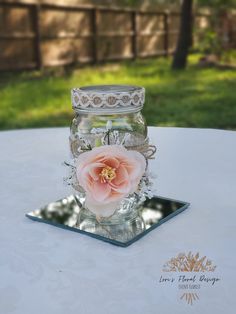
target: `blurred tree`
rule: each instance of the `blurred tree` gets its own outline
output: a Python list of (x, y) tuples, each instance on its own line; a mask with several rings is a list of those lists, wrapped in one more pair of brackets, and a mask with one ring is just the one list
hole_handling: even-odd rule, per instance
[[(193, 16), (192, 12), (194, 0), (182, 0), (181, 13), (180, 31), (176, 50), (174, 56), (172, 66), (173, 69), (183, 69), (186, 67), (187, 61), (188, 52), (192, 42), (193, 22)], [(204, 6), (212, 8), (219, 17), (220, 12), (225, 12), (225, 10), (231, 8), (236, 7), (236, 0), (197, 0), (197, 6)]]
[(190, 46), (191, 46), (192, 40), (192, 20), (193, 22), (192, 14), (193, 0), (183, 0), (181, 8), (181, 13), (180, 30), (177, 45), (176, 51), (175, 52), (173, 61), (172, 66), (173, 69), (182, 69), (186, 67), (188, 51)]

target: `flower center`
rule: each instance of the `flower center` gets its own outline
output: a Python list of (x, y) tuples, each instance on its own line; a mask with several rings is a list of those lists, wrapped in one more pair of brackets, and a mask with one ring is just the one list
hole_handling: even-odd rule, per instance
[(116, 169), (109, 166), (105, 166), (102, 170), (100, 174), (99, 175), (101, 179), (100, 178), (102, 184), (103, 183), (104, 183), (112, 181), (116, 176)]

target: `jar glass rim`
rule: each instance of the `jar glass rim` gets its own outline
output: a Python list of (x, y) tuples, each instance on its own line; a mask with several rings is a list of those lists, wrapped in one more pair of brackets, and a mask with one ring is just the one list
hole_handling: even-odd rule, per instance
[(145, 90), (143, 87), (131, 85), (96, 85), (92, 86), (86, 86), (72, 89), (71, 93), (72, 99), (72, 105), (75, 110), (83, 110), (93, 112), (100, 111), (117, 111), (119, 108), (119, 111), (135, 111), (140, 110), (143, 106), (145, 98)]
[(132, 92), (139, 91), (143, 90), (144, 88), (140, 86), (130, 85), (112, 84), (110, 85), (99, 85), (85, 86), (78, 88), (74, 88), (74, 90), (79, 90), (81, 91), (90, 94), (88, 93), (95, 94), (93, 93), (110, 94), (117, 94), (128, 93)]

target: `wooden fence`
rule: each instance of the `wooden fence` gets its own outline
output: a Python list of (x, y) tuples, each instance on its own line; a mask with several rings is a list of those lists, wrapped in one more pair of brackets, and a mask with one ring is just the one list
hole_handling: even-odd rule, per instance
[[(146, 57), (172, 54), (175, 48), (178, 35), (180, 16), (175, 12), (158, 12), (129, 9), (86, 6), (70, 6), (51, 4), (33, 4), (0, 2), (0, 70), (39, 69), (46, 66), (54, 66), (88, 62), (96, 63), (101, 61), (131, 59), (139, 57)], [(205, 19), (204, 26), (209, 23), (208, 16), (199, 16), (198, 21)]]

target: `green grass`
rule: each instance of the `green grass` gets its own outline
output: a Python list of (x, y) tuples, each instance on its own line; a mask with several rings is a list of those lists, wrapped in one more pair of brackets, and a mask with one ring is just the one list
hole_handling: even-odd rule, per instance
[(76, 69), (72, 73), (65, 75), (43, 75), (37, 72), (31, 72), (19, 74), (0, 74), (0, 129), (8, 129), (38, 127), (63, 126), (69, 126), (73, 114), (70, 102), (70, 89), (77, 86), (95, 84), (134, 84), (144, 86), (146, 90), (146, 102), (143, 112), (146, 118), (148, 125), (163, 126), (196, 127), (211, 128), (236, 129), (236, 70), (222, 70), (214, 68), (198, 68), (197, 63), (198, 56), (191, 55), (190, 64), (186, 71), (174, 72), (170, 70), (170, 60), (162, 58), (149, 60), (141, 60), (134, 62), (128, 62), (95, 66), (88, 66)]

